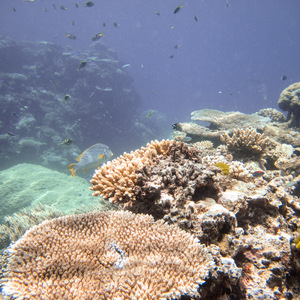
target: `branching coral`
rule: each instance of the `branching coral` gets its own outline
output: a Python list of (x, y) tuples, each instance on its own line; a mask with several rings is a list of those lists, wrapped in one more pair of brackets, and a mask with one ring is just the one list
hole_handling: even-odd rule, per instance
[(135, 215), (129, 212), (120, 212), (104, 212), (62, 217), (44, 222), (32, 228), (8, 250), (10, 255), (6, 273), (3, 283), (3, 291), (5, 295), (19, 299), (133, 299), (177, 299), (182, 295), (195, 295), (199, 287), (209, 275), (210, 269), (216, 269), (214, 262), (206, 247), (200, 244), (196, 238), (174, 226), (167, 225), (160, 221), (155, 223), (150, 215)]
[(254, 155), (261, 154), (265, 151), (269, 144), (269, 138), (263, 134), (258, 133), (254, 128), (251, 127), (246, 129), (235, 129), (231, 138), (226, 132), (221, 135), (221, 141), (225, 143), (230, 151), (239, 155), (244, 156)]
[(135, 201), (136, 197), (134, 191), (138, 178), (136, 170), (153, 163), (154, 157), (167, 155), (169, 152), (170, 145), (175, 143), (169, 140), (165, 140), (158, 142), (157, 140), (152, 142), (145, 147), (130, 153), (125, 153), (121, 156), (103, 165), (100, 169), (96, 171), (91, 181), (93, 186), (90, 189), (94, 191), (93, 195), (95, 196), (100, 195), (109, 200), (113, 203)]

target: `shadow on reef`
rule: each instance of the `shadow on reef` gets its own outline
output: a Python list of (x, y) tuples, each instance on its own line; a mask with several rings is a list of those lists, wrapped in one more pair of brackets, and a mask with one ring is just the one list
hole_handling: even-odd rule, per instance
[[(83, 150), (92, 145), (99, 142), (109, 145), (115, 154), (138, 147), (150, 138), (142, 135), (146, 132), (141, 120), (138, 125), (135, 121), (139, 115), (138, 108), (140, 104), (140, 99), (133, 86), (133, 80), (122, 65), (115, 52), (99, 42), (94, 43), (86, 52), (78, 51), (47, 42), (18, 42), (2, 37), (0, 41), (0, 94), (1, 108), (0, 115), (1, 167), (5, 168), (13, 164), (24, 162), (37, 163), (52, 168), (67, 171), (65, 167), (79, 155)], [(74, 140), (73, 144), (67, 147), (58, 145), (68, 138)]]

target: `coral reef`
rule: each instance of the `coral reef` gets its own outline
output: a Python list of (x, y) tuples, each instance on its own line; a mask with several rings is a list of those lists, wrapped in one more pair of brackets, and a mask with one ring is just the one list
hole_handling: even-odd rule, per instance
[(292, 126), (299, 127), (300, 125), (300, 82), (295, 82), (297, 83), (292, 84), (282, 91), (279, 98), (278, 103), (279, 108), (285, 111), (288, 111), (288, 115), (287, 117), (290, 121), (290, 125)]
[[(197, 239), (173, 226), (169, 226), (160, 222), (154, 222), (152, 217), (147, 215), (135, 215), (129, 212), (102, 212), (63, 217), (44, 222), (32, 228), (20, 239), (8, 249), (9, 254), (6, 275), (3, 281), (3, 293), (9, 296), (25, 299), (57, 299), (62, 298), (77, 299), (178, 299), (180, 295), (193, 296), (197, 294), (198, 287), (210, 276), (210, 272), (218, 273), (212, 256), (204, 245), (199, 244)], [(240, 273), (233, 261), (220, 259), (224, 272), (231, 263), (231, 272), (236, 274), (228, 275), (239, 277)]]
[[(226, 299), (293, 299), (300, 298), (298, 279), (300, 272), (300, 254), (297, 248), (298, 238), (297, 231), (300, 227), (300, 183), (297, 159), (300, 151), (290, 145), (280, 144), (269, 140), (266, 134), (261, 134), (252, 128), (235, 131), (233, 136), (225, 138), (232, 147), (222, 145), (214, 149), (208, 154), (198, 147), (174, 141), (170, 143), (166, 154), (152, 156), (150, 164), (136, 165), (134, 186), (131, 190), (135, 200), (126, 202), (117, 202), (127, 210), (152, 214), (157, 219), (161, 219), (190, 233), (209, 248), (216, 244), (215, 249), (228, 264), (228, 269), (231, 261), (243, 270), (237, 281), (227, 278), (230, 289), (226, 292), (219, 293), (201, 289), (206, 285), (199, 287), (199, 299), (206, 299), (222, 297)], [(242, 161), (233, 159), (235, 149), (247, 152), (247, 157)], [(222, 276), (219, 272), (215, 282), (219, 287)], [(224, 164), (229, 167), (225, 173), (220, 166)], [(259, 157), (264, 164), (263, 170), (260, 162)], [(220, 258), (216, 264), (220, 267)], [(117, 188), (112, 184), (111, 189)], [(109, 171), (113, 175), (113, 168)], [(209, 285), (209, 279), (205, 282)]]
[[(0, 138), (1, 142), (0, 164), (2, 169), (10, 167), (12, 164), (35, 161), (42, 165), (64, 171), (67, 165), (82, 152), (85, 148), (98, 142), (108, 144), (117, 154), (122, 144), (122, 150), (140, 146), (145, 139), (149, 141), (149, 135), (144, 128), (138, 128), (134, 121), (138, 115), (138, 108), (140, 100), (134, 88), (132, 77), (120, 66), (124, 65), (118, 58), (116, 53), (99, 42), (94, 43), (85, 51), (79, 51), (46, 42), (16, 42), (8, 38), (1, 37), (0, 55), (2, 59), (0, 63), (0, 100), (2, 107), (0, 114), (2, 125)], [(61, 147), (57, 145), (67, 138), (71, 138), (75, 142), (69, 147)], [(101, 140), (95, 141), (94, 131), (89, 129), (97, 127), (98, 136), (101, 136)], [(82, 60), (87, 61), (85, 68), (77, 70)], [(63, 100), (66, 94), (70, 96), (68, 101)], [(96, 111), (100, 113), (90, 113)]]

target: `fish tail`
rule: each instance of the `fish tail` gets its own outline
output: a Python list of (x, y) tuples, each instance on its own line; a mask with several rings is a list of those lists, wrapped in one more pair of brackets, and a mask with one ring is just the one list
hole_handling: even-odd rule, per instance
[(75, 177), (76, 173), (76, 169), (75, 171), (74, 166), (77, 164), (75, 163), (68, 165), (68, 168), (71, 173), (71, 176), (74, 177)]

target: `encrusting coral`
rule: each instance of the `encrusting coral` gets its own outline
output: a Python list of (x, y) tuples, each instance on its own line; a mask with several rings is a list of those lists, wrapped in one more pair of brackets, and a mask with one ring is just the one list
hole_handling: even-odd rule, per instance
[(225, 143), (230, 151), (245, 157), (245, 156), (261, 154), (265, 151), (268, 146), (270, 142), (267, 136), (263, 134), (258, 133), (254, 128), (251, 127), (246, 129), (235, 129), (231, 138), (225, 131), (220, 137), (222, 142)]
[(27, 231), (24, 236), (20, 239), (7, 250), (9, 254), (7, 269), (3, 283), (3, 293), (7, 296), (19, 299), (126, 299), (177, 299), (182, 295), (195, 295), (198, 289), (213, 270), (217, 270), (213, 259), (206, 247), (200, 244), (196, 238), (174, 226), (170, 226), (160, 221), (154, 222), (152, 217), (148, 215), (136, 215), (129, 212), (119, 211), (101, 212), (62, 217), (41, 223)]

